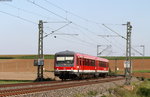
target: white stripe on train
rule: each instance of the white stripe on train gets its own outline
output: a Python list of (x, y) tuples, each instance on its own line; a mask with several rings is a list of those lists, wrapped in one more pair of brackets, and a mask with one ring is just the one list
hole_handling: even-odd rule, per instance
[(79, 72), (99, 72), (108, 73), (108, 71), (100, 70), (54, 70), (58, 72), (59, 71), (66, 71)]

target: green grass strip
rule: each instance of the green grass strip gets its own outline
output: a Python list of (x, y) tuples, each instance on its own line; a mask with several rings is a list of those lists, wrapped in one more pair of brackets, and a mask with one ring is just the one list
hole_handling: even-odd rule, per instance
[(150, 70), (135, 70), (137, 71), (133, 71), (133, 73), (150, 73)]
[(29, 83), (34, 81), (24, 80), (0, 80), (0, 84), (10, 84), (23, 83)]
[[(0, 55), (0, 59), (36, 59), (37, 57), (37, 55)], [(44, 59), (54, 59), (54, 55), (44, 55)]]
[[(125, 60), (126, 58), (127, 57), (121, 56), (111, 56), (107, 57), (105, 56), (101, 56), (101, 58), (105, 58), (111, 60)], [(131, 57), (131, 59), (150, 59), (150, 57), (148, 56), (144, 57), (140, 56), (134, 56), (136, 57)]]

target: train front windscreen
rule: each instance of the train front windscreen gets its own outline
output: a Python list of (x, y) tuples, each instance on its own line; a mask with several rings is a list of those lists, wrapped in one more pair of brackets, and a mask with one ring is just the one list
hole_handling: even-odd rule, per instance
[(56, 56), (56, 62), (55, 60), (56, 64), (56, 67), (73, 67), (74, 65), (73, 66), (74, 60), (74, 56)]

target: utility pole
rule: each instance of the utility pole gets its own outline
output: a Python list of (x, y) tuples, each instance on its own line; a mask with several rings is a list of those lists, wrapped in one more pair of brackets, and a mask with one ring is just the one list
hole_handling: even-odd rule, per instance
[(126, 59), (125, 66), (126, 64), (125, 69), (125, 76), (126, 80), (125, 85), (130, 85), (131, 81), (131, 66), (132, 68), (131, 61), (131, 35), (132, 25), (131, 27), (130, 22), (127, 22), (126, 26), (127, 24), (127, 36), (126, 40), (127, 38), (126, 43)]
[(43, 68), (44, 62), (43, 49), (43, 22), (41, 19), (39, 22), (39, 35), (38, 48), (38, 59), (40, 63), (38, 66), (38, 78), (41, 82), (43, 79)]
[(131, 48), (134, 50), (131, 46), (131, 33), (132, 27), (130, 23), (131, 22), (127, 22), (127, 24), (123, 24), (121, 25), (126, 25), (127, 27), (127, 38), (126, 38), (115, 31), (111, 29), (105, 25), (104, 24), (102, 25), (111, 31), (115, 33), (119, 36), (126, 40), (126, 60), (124, 64), (125, 70), (125, 76), (126, 80), (125, 84), (128, 85), (130, 85), (131, 81), (131, 71), (132, 67), (131, 60)]
[(37, 81), (43, 81), (43, 70), (44, 62), (43, 49), (43, 22), (44, 21), (40, 20), (38, 25), (39, 31), (38, 44), (38, 57), (35, 61), (34, 59), (34, 65), (37, 66)]
[[(44, 22), (41, 20), (39, 20), (39, 24), (38, 25), (39, 30), (38, 45), (38, 58), (34, 60), (34, 66), (37, 66), (37, 81), (43, 81), (43, 70), (44, 62), (43, 47), (43, 39), (48, 36), (52, 34), (55, 34), (53, 33), (67, 26), (73, 22), (70, 22), (55, 30), (48, 34), (44, 35), (43, 34), (44, 30), (43, 32), (43, 23), (50, 23), (48, 22)], [(76, 36), (79, 34), (72, 34), (62, 33), (59, 35), (76, 35)], [(55, 23), (54, 21), (53, 23)], [(58, 23), (57, 21), (56, 23)], [(61, 21), (60, 23), (62, 23)]]

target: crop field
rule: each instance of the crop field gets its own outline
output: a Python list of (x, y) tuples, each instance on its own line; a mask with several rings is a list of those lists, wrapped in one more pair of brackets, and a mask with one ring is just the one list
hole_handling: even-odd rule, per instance
[[(0, 55), (0, 59), (33, 59), (37, 58), (37, 55)], [(47, 59), (54, 59), (54, 55), (44, 55), (44, 58)]]
[[(112, 56), (108, 57), (102, 56), (102, 58), (105, 58), (111, 60), (125, 60), (127, 58), (122, 56), (118, 56), (116, 57), (117, 56)], [(144, 57), (140, 56), (135, 56), (130, 58), (133, 60), (136, 59), (150, 59), (150, 57), (148, 56)]]
[[(37, 76), (37, 68), (38, 67), (34, 66), (34, 60), (36, 57), (36, 55), (0, 55), (0, 80), (34, 80)], [(135, 76), (142, 76), (146, 78), (150, 78), (150, 64), (149, 66), (150, 61), (150, 57), (134, 57), (132, 60), (132, 67), (134, 75)], [(44, 77), (49, 77), (53, 79), (55, 78), (53, 73), (54, 69), (54, 55), (45, 55), (45, 57), (44, 64), (45, 62), (44, 69)], [(125, 57), (108, 57), (110, 58), (106, 57), (110, 60), (109, 64), (111, 69), (111, 71), (115, 72), (115, 67), (119, 68), (118, 69), (117, 73), (120, 74), (124, 74), (124, 62)]]

